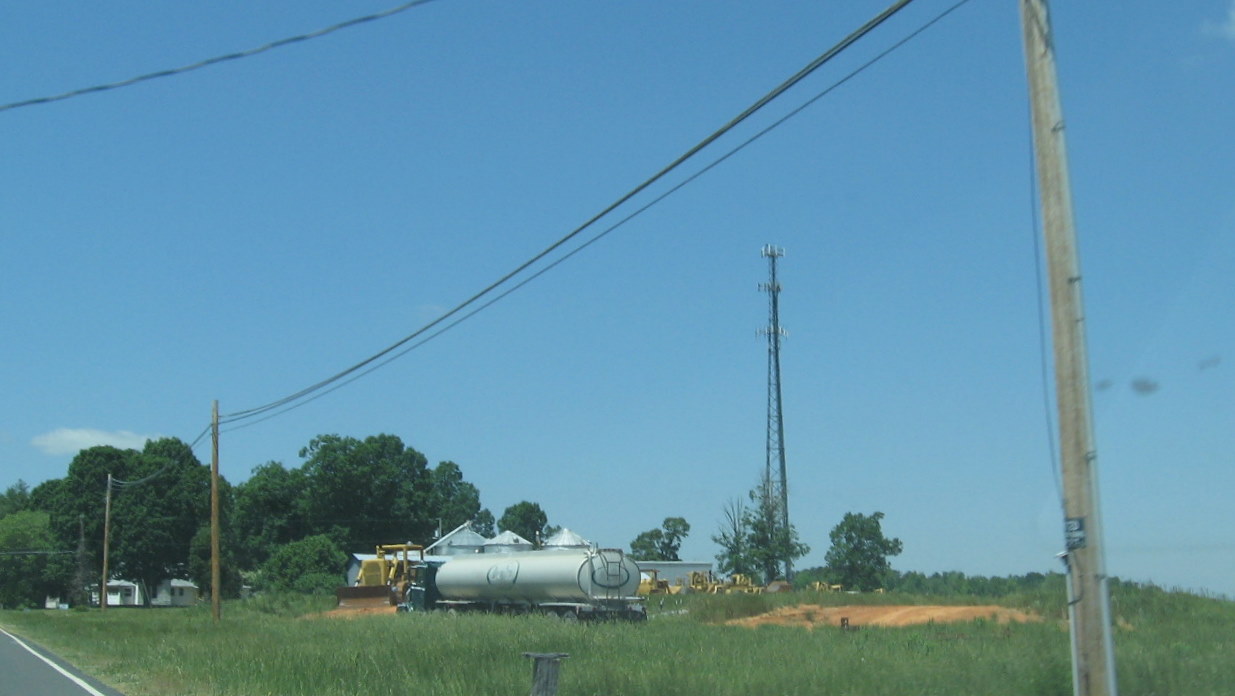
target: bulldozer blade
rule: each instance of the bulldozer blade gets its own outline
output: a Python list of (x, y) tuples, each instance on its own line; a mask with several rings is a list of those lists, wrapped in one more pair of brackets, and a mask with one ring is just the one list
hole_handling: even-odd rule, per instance
[(336, 592), (337, 608), (354, 609), (377, 608), (393, 606), (398, 603), (394, 593), (390, 587), (381, 585), (377, 586), (358, 586), (337, 588)]

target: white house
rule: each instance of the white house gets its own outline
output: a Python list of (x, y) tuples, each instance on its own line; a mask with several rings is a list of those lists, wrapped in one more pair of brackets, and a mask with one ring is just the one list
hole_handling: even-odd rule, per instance
[[(144, 606), (144, 596), (140, 587), (137, 583), (113, 578), (107, 584), (107, 606)], [(90, 596), (92, 605), (99, 605), (99, 592), (97, 584), (91, 588)]]
[[(176, 606), (190, 606), (197, 603), (200, 595), (199, 588), (191, 581), (180, 579), (165, 580), (158, 585), (150, 602), (151, 606), (169, 607)], [(107, 607), (128, 606), (145, 606), (145, 595), (140, 584), (131, 581), (113, 578), (107, 585)], [(90, 600), (93, 605), (98, 606), (98, 585), (90, 587)]]
[(178, 579), (163, 580), (163, 582), (157, 587), (150, 605), (167, 607), (176, 606), (191, 606), (199, 602), (200, 590), (192, 581)]

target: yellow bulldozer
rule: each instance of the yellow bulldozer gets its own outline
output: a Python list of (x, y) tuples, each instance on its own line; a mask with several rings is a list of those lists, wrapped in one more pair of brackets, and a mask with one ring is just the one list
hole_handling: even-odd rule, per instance
[(690, 571), (687, 580), (687, 591), (693, 593), (716, 593), (718, 588), (723, 587), (723, 583), (717, 582), (710, 571)]
[(423, 546), (408, 543), (376, 546), (375, 558), (363, 560), (354, 585), (336, 589), (337, 607), (343, 609), (366, 609), (398, 606), (404, 599), (408, 585), (418, 580), (420, 569), (424, 567)]
[(666, 594), (674, 595), (689, 591), (688, 586), (683, 583), (681, 577), (672, 585), (669, 580), (660, 578), (658, 569), (641, 569), (642, 577), (636, 594), (643, 596)]
[(735, 594), (739, 593), (752, 594), (761, 594), (764, 590), (763, 586), (755, 584), (752, 577), (746, 574), (735, 573), (730, 578), (729, 582), (723, 585), (719, 591), (725, 594)]

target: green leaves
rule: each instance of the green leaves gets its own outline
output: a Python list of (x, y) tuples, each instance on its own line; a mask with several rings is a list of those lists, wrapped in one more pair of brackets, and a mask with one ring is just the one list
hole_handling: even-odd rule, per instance
[(429, 538), (436, 525), (430, 506), (432, 495), (426, 457), (414, 449), (405, 447), (398, 437), (391, 435), (370, 436), (362, 441), (354, 438), (325, 435), (315, 439), (300, 453), (307, 458), (303, 468), (307, 481), (305, 508), (308, 528), (319, 533), (334, 527), (344, 530), (343, 547), (351, 549), (367, 549), (383, 543)]
[(314, 535), (327, 535), (341, 548), (350, 552), (370, 552), (376, 545), (409, 541), (427, 544), (439, 526), (446, 532), (473, 518), (492, 526), (492, 515), (481, 509), (479, 489), (464, 479), (460, 466), (447, 460), (430, 470), (425, 455), (405, 445), (396, 435), (382, 434), (361, 439), (321, 434), (299, 452), (305, 461), (302, 467), (289, 469), (274, 461), (255, 468), (249, 480), (237, 487), (236, 530), (240, 548), (239, 561), (244, 568), (257, 568), (284, 545)]
[[(493, 514), (480, 507), (480, 490), (464, 479), (460, 466), (447, 460), (430, 470), (425, 456), (390, 434), (358, 438), (321, 434), (301, 450), (304, 466), (289, 469), (274, 461), (256, 467), (248, 480), (234, 488), (220, 479), (224, 594), (232, 595), (239, 585), (237, 568), (258, 569), (291, 544), (313, 537), (326, 538), (336, 550), (368, 552), (377, 544), (410, 541), (428, 543), (440, 523), (445, 531), (473, 519), (478, 532), (492, 535)], [(49, 549), (74, 551), (81, 541), (82, 554), (9, 563), (0, 569), (0, 601), (33, 602), (40, 590), (45, 568), (52, 568), (53, 595), (97, 582), (102, 558), (105, 495), (109, 473), (113, 478), (110, 575), (138, 582), (151, 590), (165, 579), (190, 578), (208, 591), (209, 561), (210, 474), (188, 445), (176, 438), (149, 441), (141, 451), (102, 446), (84, 449), (74, 457), (64, 478), (46, 481), (32, 490), (22, 481), (0, 494), (0, 520), (24, 529), (41, 529)], [(534, 503), (523, 503), (507, 511), (531, 540), (548, 531), (544, 513)], [(332, 575), (331, 588), (342, 574), (342, 556), (328, 571), (313, 570), (316, 580), (300, 580), (315, 587), (326, 582), (322, 572)], [(40, 524), (34, 526), (22, 512), (38, 510)], [(78, 580), (71, 579), (81, 559)], [(3, 594), (19, 584), (18, 594)]]
[(309, 593), (330, 592), (343, 583), (343, 571), (347, 557), (327, 535), (315, 535), (280, 547), (262, 566), (261, 583), (263, 588), (278, 591), (296, 591)]
[(880, 521), (885, 516), (881, 511), (868, 516), (860, 513), (846, 513), (843, 519), (830, 533), (831, 547), (825, 556), (825, 562), (832, 582), (842, 584), (847, 589), (870, 591), (885, 586), (889, 579), (891, 570), (887, 557), (898, 555), (903, 549), (903, 543), (897, 538), (888, 539), (883, 535)]
[(507, 508), (498, 522), (498, 526), (501, 530), (513, 532), (537, 545), (550, 533), (546, 514), (536, 502), (522, 501)]
[(683, 517), (669, 517), (664, 520), (662, 528), (650, 530), (641, 533), (630, 543), (631, 557), (637, 560), (662, 561), (680, 561), (678, 553), (683, 539), (689, 534), (690, 526)]
[(724, 509), (725, 519), (719, 532), (711, 538), (723, 549), (717, 556), (720, 571), (725, 574), (741, 574), (757, 576), (764, 584), (783, 576), (783, 564), (786, 559), (795, 560), (809, 553), (810, 547), (799, 540), (796, 529), (791, 525), (786, 528), (781, 522), (781, 504), (766, 481), (749, 492), (750, 507), (736, 499), (729, 500)]
[(50, 531), (49, 516), (45, 511), (23, 510), (0, 517), (0, 605), (7, 608), (42, 606), (44, 596), (60, 596), (72, 572), (72, 555), (54, 553), (65, 549), (58, 547)]

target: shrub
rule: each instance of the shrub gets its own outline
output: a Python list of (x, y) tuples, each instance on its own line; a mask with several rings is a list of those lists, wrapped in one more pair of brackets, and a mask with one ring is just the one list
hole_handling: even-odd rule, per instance
[(331, 591), (343, 582), (343, 572), (346, 556), (327, 535), (315, 535), (283, 546), (268, 559), (261, 569), (261, 588), (267, 590), (313, 592), (328, 584)]

